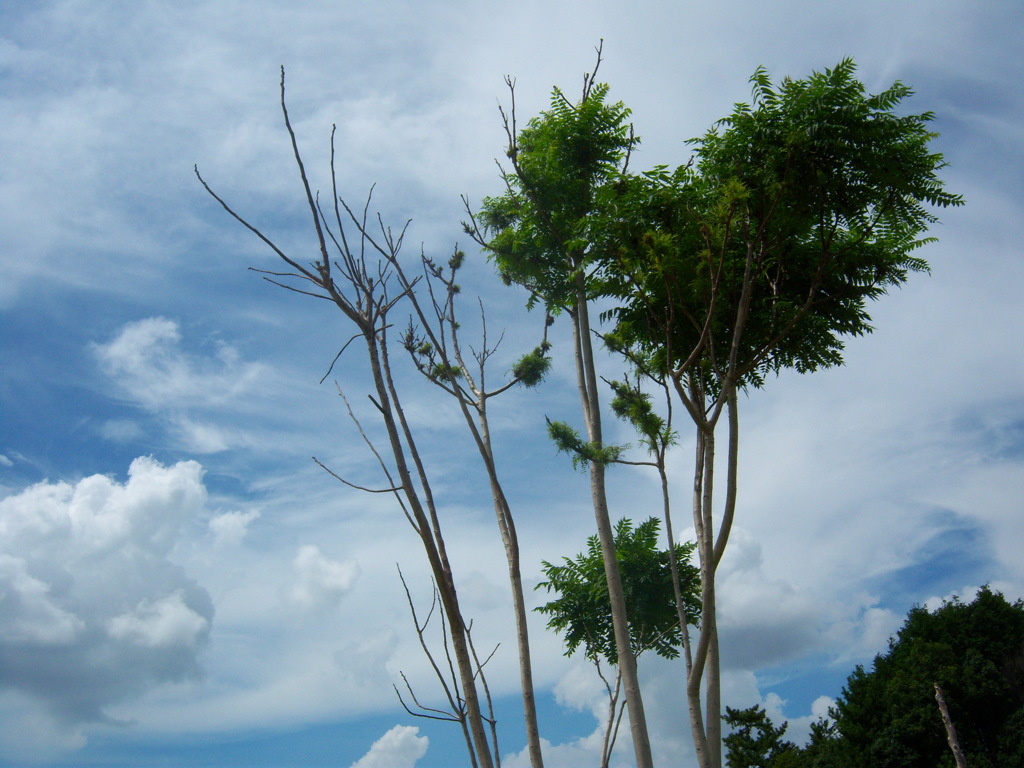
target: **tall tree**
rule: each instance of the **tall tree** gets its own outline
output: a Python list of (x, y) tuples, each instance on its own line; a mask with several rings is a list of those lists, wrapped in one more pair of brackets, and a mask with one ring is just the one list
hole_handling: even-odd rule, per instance
[[(663, 166), (641, 175), (624, 175), (603, 187), (598, 202), (604, 217), (594, 227), (604, 292), (620, 301), (607, 315), (617, 323), (608, 343), (626, 354), (643, 374), (670, 385), (697, 427), (692, 511), (701, 567), (702, 623), (688, 678), (691, 724), (702, 767), (721, 766), (720, 680), (715, 573), (726, 548), (735, 513), (738, 487), (738, 390), (763, 386), (767, 374), (791, 367), (803, 373), (840, 364), (845, 337), (872, 331), (866, 304), (928, 265), (912, 252), (933, 239), (922, 236), (936, 218), (929, 208), (961, 205), (961, 198), (945, 191), (937, 175), (943, 157), (930, 151), (932, 114), (900, 115), (895, 110), (912, 91), (901, 83), (872, 96), (855, 77), (853, 60), (844, 60), (832, 69), (774, 87), (764, 69), (753, 74), (753, 104), (742, 104), (694, 144), (694, 160), (670, 172)], [(725, 495), (720, 516), (715, 515), (716, 429), (724, 413), (728, 424)], [(699, 706), (702, 679), (705, 683), (705, 714)]]
[(541, 344), (514, 364), (510, 379), (491, 389), (487, 385), (487, 362), (496, 352), (497, 344), (489, 346), (486, 319), (481, 303), (481, 343), (478, 350), (467, 351), (462, 341), (461, 323), (457, 316), (457, 297), (462, 293), (456, 277), (466, 258), (458, 248), (444, 266), (423, 255), (422, 262), (429, 300), (419, 300), (416, 290), (417, 277), (410, 279), (398, 260), (392, 262), (401, 285), (408, 292), (418, 323), (411, 321), (402, 342), (422, 374), (458, 402), (466, 424), (484, 464), (500, 535), (505, 551), (513, 602), (527, 743), (532, 768), (542, 768), (543, 762), (537, 714), (518, 535), (512, 510), (499, 475), (490, 427), (489, 406), (491, 400), (519, 383), (531, 388), (539, 384), (550, 365), (546, 335), (548, 317), (544, 322), (545, 337)]
[(635, 140), (627, 121), (630, 112), (620, 103), (606, 104), (608, 85), (596, 84), (595, 77), (601, 58), (599, 49), (596, 69), (585, 77), (581, 99), (572, 102), (561, 90), (555, 89), (550, 108), (520, 130), (516, 121), (514, 84), (508, 80), (513, 99), (509, 114), (502, 112), (508, 141), (506, 152), (512, 170), (503, 171), (506, 194), (485, 200), (482, 211), (475, 217), (470, 210), (466, 231), (493, 257), (504, 281), (524, 286), (530, 291), (530, 305), (541, 302), (551, 314), (567, 314), (571, 325), (577, 381), (588, 449), (578, 456), (588, 467), (593, 507), (602, 552), (619, 663), (638, 768), (651, 768), (653, 763), (645, 713), (629, 631), (628, 611), (620, 576), (607, 497), (605, 477), (606, 466), (618, 453), (605, 445), (591, 317), (593, 257), (593, 220), (597, 195), (603, 186), (622, 173)]
[[(474, 370), (466, 366), (455, 318), (455, 297), (459, 291), (453, 277), (464, 257), (457, 250), (448, 263), (448, 272), (427, 258), (422, 259), (428, 282), (439, 281), (443, 287), (439, 297), (430, 289), (429, 310), (416, 294), (418, 278), (406, 275), (400, 256), (405, 229), (395, 233), (381, 223), (379, 235), (368, 230), (366, 209), (359, 217), (338, 197), (331, 144), (332, 215), (326, 216), (318, 198), (311, 189), (285, 103), (284, 68), (281, 72), (281, 106), (316, 237), (318, 257), (309, 265), (290, 257), (265, 234), (238, 214), (208, 186), (195, 169), (201, 183), (225, 210), (268, 245), (285, 264), (288, 272), (264, 272), (270, 281), (301, 294), (329, 301), (350, 321), (355, 331), (338, 356), (356, 339), (364, 343), (373, 391), (370, 398), (384, 426), (390, 461), (371, 442), (357, 420), (357, 426), (378, 461), (388, 484), (384, 488), (368, 489), (333, 475), (347, 485), (365, 491), (392, 494), (423, 545), (443, 613), (442, 622), (455, 662), (454, 685), (450, 687), (438, 671), (453, 711), (450, 718), (461, 724), (473, 768), (490, 768), (499, 763), (493, 718), (484, 715), (480, 701), (487, 696), (482, 667), (471, 644), (469, 624), (463, 616), (430, 477), (405, 412), (393, 372), (389, 332), (393, 327), (391, 312), (408, 302), (421, 324), (410, 328), (401, 340), (423, 371), (458, 400), (486, 468), (513, 586), (528, 745), (533, 768), (542, 768), (519, 561), (519, 548), (511, 511), (498, 477), (487, 417), (486, 401), (517, 383), (536, 384), (546, 369), (545, 344), (517, 362), (511, 381), (491, 392), (484, 387), (484, 365), (493, 352), (485, 339)], [(422, 643), (424, 626), (412, 613)]]

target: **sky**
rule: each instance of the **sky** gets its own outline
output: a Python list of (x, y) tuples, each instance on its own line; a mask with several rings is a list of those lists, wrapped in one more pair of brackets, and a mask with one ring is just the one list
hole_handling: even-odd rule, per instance
[[(459, 240), (469, 253), (462, 290), (486, 304), (491, 338), (506, 330), (491, 375), (500, 378), (538, 336), (540, 319), (461, 235), (462, 203), (499, 193), (506, 75), (514, 77), (520, 116), (544, 109), (554, 84), (577, 93), (603, 39), (600, 77), (629, 108), (642, 142), (632, 167), (686, 163), (691, 139), (750, 96), (749, 76), (761, 65), (775, 78), (805, 76), (851, 55), (871, 92), (900, 80), (915, 88), (906, 110), (933, 113), (948, 190), (964, 195), (966, 206), (944, 211), (925, 251), (931, 270), (869, 308), (877, 331), (847, 344), (844, 367), (805, 376), (785, 374), (743, 400), (739, 509), (718, 586), (725, 704), (764, 706), (798, 742), (839, 693), (848, 673), (881, 651), (910, 608), (991, 585), (1013, 600), (1024, 596), (1024, 354), (1024, 259), (1024, 64), (1019, 54), (1024, 11), (1018, 2), (637, 2), (413, 2), (0, 0), (0, 611), (0, 766), (450, 766), (467, 760), (452, 724), (408, 716), (394, 694), (403, 672), (425, 704), (441, 701), (412, 627), (396, 564), (421, 611), (430, 603), (429, 572), (415, 537), (392, 498), (344, 487), (310, 459), (361, 485), (381, 486), (380, 471), (337, 395), (339, 384), (373, 436), (363, 357), (351, 347), (319, 383), (353, 331), (330, 305), (278, 289), (247, 268), (274, 269), (276, 256), (207, 196), (192, 172), (195, 164), (217, 192), (301, 261), (315, 257), (315, 242), (280, 112), (279, 68), (287, 68), (288, 107), (313, 187), (330, 192), (329, 139), (335, 124), (340, 192), (359, 207), (375, 184), (371, 209), (396, 228), (410, 220), (405, 254), (447, 256)], [(431, 473), (464, 606), (479, 648), (498, 648), (488, 667), (505, 767), (527, 766), (507, 576), (487, 488), (455, 408), (404, 367), (398, 381)], [(579, 423), (566, 330), (555, 324), (553, 372), (539, 389), (506, 393), (491, 406), (497, 451), (519, 529), (527, 590), (542, 579), (540, 562), (580, 552), (594, 528), (586, 481), (545, 438), (545, 416)], [(593, 766), (599, 746), (600, 682), (534, 614), (531, 629), (542, 733), (551, 766)], [(679, 666), (644, 656), (641, 673), (658, 764), (693, 766)], [(643, 468), (618, 467), (608, 481), (614, 517), (646, 518), (659, 510), (658, 487)], [(670, 463), (683, 498), (693, 442), (685, 434)], [(610, 425), (613, 439), (630, 442), (625, 426)], [(624, 742), (615, 759), (627, 766), (633, 752)]]

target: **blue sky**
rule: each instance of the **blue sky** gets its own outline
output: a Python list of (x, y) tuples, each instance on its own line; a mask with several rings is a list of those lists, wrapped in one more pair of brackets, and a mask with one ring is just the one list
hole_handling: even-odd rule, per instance
[[(462, 193), (474, 202), (497, 191), (504, 75), (515, 76), (520, 115), (536, 114), (555, 83), (575, 92), (604, 38), (602, 77), (630, 108), (643, 143), (634, 167), (686, 162), (685, 144), (749, 96), (748, 78), (757, 66), (795, 78), (853, 56), (866, 87), (877, 92), (898, 78), (916, 89), (907, 109), (935, 111), (947, 183), (968, 205), (946, 212), (925, 255), (933, 270), (871, 308), (877, 332), (848, 344), (845, 367), (809, 376), (784, 375), (744, 402), (740, 508), (719, 587), (726, 704), (763, 704), (800, 737), (854, 668), (881, 650), (910, 607), (991, 583), (1013, 599), (1024, 595), (1024, 396), (1022, 93), (1024, 12), (1015, 2), (648, 3), (294, 2), (2, 2), (0, 6), (0, 654), (0, 765), (448, 766), (465, 760), (452, 729), (405, 715), (390, 688), (402, 670), (426, 692), (430, 686), (394, 568), (398, 561), (422, 601), (427, 571), (414, 536), (390, 500), (345, 489), (309, 461), (315, 455), (344, 476), (377, 483), (374, 465), (324, 372), (350, 332), (325, 306), (272, 287), (246, 267), (274, 268), (274, 256), (207, 197), (191, 172), (195, 163), (220, 194), (297, 255), (314, 246), (278, 106), (278, 68), (287, 67), (289, 109), (314, 186), (326, 190), (330, 125), (336, 124), (342, 194), (360, 204), (373, 183), (375, 207), (394, 225), (412, 218), (407, 251), (446, 255), (461, 236)], [(460, 587), (481, 646), (502, 644), (489, 670), (498, 699), (505, 766), (526, 765), (515, 694), (517, 674), (504, 563), (485, 485), (452, 405), (410, 376), (401, 382), (435, 478)], [(555, 326), (556, 367), (544, 387), (502, 396), (491, 415), (523, 543), (527, 584), (540, 580), (540, 562), (580, 551), (592, 528), (586, 482), (544, 438), (544, 416), (575, 420), (577, 403), (563, 331)], [(590, 668), (570, 658), (537, 616), (532, 631), (549, 765), (593, 765), (600, 697)], [(472, 251), (463, 288), (487, 302), (490, 327), (507, 329), (495, 376), (535, 340), (538, 320)], [(678, 667), (643, 659), (656, 753), (665, 763), (692, 765)], [(657, 487), (642, 469), (620, 468), (609, 483), (616, 516), (646, 517), (658, 508)], [(333, 372), (363, 414), (361, 358), (347, 351)], [(684, 440), (672, 464), (685, 491), (690, 444)]]

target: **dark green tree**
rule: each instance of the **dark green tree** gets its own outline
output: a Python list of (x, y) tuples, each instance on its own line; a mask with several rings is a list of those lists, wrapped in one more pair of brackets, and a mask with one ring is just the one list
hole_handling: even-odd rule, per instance
[(886, 653), (876, 657), (870, 670), (858, 666), (850, 676), (833, 712), (837, 741), (836, 765), (851, 768), (953, 768), (954, 760), (936, 701), (934, 686), (940, 684), (968, 764), (973, 768), (998, 768), (1020, 765), (1024, 747), (1024, 602), (1010, 603), (1000, 594), (984, 587), (970, 604), (953, 599), (933, 612), (915, 606)]
[(722, 739), (727, 751), (726, 764), (729, 768), (781, 768), (787, 758), (782, 758), (797, 750), (793, 743), (782, 738), (788, 728), (788, 722), (776, 728), (765, 710), (756, 704), (749, 708), (740, 710), (727, 707), (723, 719), (732, 731)]
[[(682, 639), (676, 615), (673, 583), (669, 567), (669, 552), (658, 548), (659, 519), (652, 517), (634, 528), (631, 519), (621, 519), (616, 523), (614, 539), (623, 588), (631, 618), (630, 627), (631, 646), (636, 656), (650, 649), (666, 659), (678, 658)], [(568, 655), (575, 653), (581, 646), (589, 659), (601, 658), (614, 666), (619, 662), (610, 613), (610, 607), (600, 542), (596, 535), (587, 539), (587, 550), (572, 559), (566, 557), (560, 565), (543, 561), (543, 571), (547, 579), (536, 586), (559, 596), (536, 610), (549, 616), (548, 627), (564, 635)], [(684, 587), (684, 599), (689, 623), (698, 624), (700, 614), (698, 569), (689, 563), (694, 545), (689, 542), (676, 545), (675, 554), (681, 570)]]

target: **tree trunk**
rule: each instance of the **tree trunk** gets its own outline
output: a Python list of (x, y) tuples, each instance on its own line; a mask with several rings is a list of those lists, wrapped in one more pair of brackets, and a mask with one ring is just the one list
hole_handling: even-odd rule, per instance
[(709, 768), (721, 768), (721, 714), (720, 665), (717, 626), (716, 567), (714, 548), (713, 490), (714, 486), (715, 442), (713, 431), (709, 431), (704, 440), (704, 452), (702, 490), (701, 500), (702, 540), (699, 544), (702, 562), (702, 615), (701, 634), (707, 637), (706, 644), (705, 683), (706, 693), (705, 704), (706, 708), (705, 723), (707, 742), (707, 759)]
[(697, 645), (687, 672), (687, 697), (692, 735), (699, 768), (710, 768), (708, 737), (704, 721), (701, 687), (707, 658), (708, 638), (705, 623), (705, 612), (709, 603), (705, 587), (707, 577), (703, 546), (704, 537), (703, 533), (704, 527), (702, 509), (704, 474), (704, 463), (706, 458), (705, 437), (703, 430), (697, 429), (692, 501), (694, 526), (698, 545), (698, 555), (701, 574), (701, 621)]
[(947, 740), (954, 757), (957, 768), (967, 768), (966, 758), (960, 746), (957, 734), (953, 723), (949, 714), (942, 690), (938, 683), (934, 683), (935, 696), (947, 734)]
[[(480, 707), (476, 686), (476, 672), (468, 646), (465, 627), (450, 566), (445, 553), (436, 515), (427, 515), (415, 487), (406, 456), (406, 446), (402, 439), (404, 433), (414, 460), (419, 463), (415, 447), (412, 443), (401, 410), (393, 399), (393, 390), (386, 350), (381, 348), (382, 340), (372, 331), (365, 335), (374, 383), (378, 398), (377, 404), (385, 425), (402, 488), (417, 524), (417, 529), (427, 555), (449, 623), (450, 635), (466, 706), (466, 711), (479, 768), (493, 768), (493, 761)], [(401, 432), (396, 419), (396, 409), (398, 418), (403, 422)]]
[(531, 768), (543, 768), (543, 759), (541, 749), (532, 674), (532, 665), (527, 623), (527, 615), (520, 568), (518, 540), (508, 503), (496, 478), (492, 478), (492, 491), (500, 529), (506, 552), (510, 582), (512, 591), (520, 666), (520, 675), (528, 749)]
[[(621, 672), (637, 768), (653, 768), (653, 761), (636, 663), (630, 639), (627, 609), (619, 571), (613, 531), (608, 508), (605, 484), (605, 466), (599, 462), (591, 462), (589, 468), (593, 505), (606, 575), (619, 668)], [(603, 446), (601, 420), (586, 293), (582, 274), (578, 273), (576, 280), (577, 294), (572, 326), (576, 355), (578, 382), (588, 441)]]

